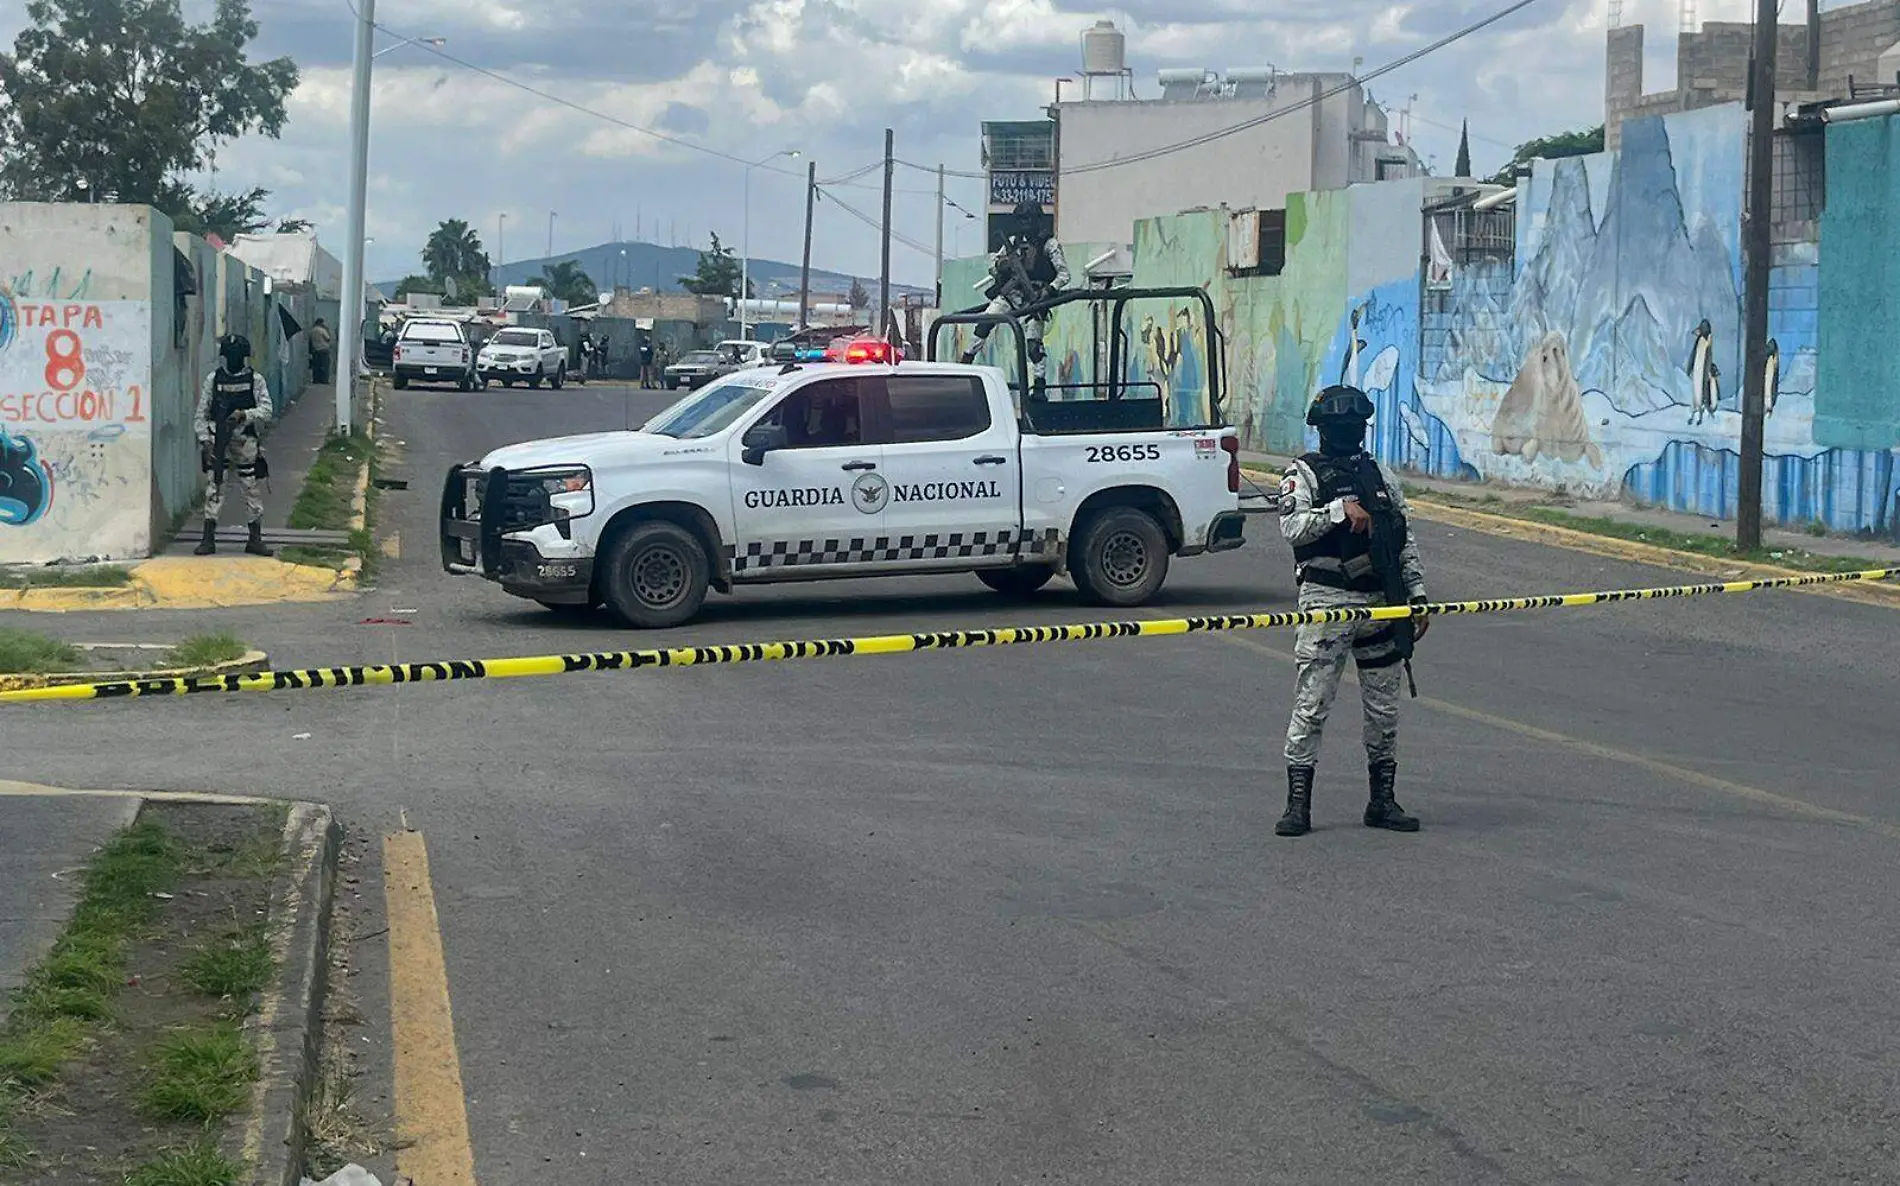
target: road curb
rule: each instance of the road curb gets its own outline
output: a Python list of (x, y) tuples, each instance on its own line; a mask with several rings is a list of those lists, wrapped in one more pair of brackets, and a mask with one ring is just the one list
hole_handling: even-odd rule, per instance
[[(1768, 578), (1806, 575), (1805, 571), (1735, 559), (1722, 559), (1518, 518), (1479, 511), (1434, 500), (1428, 495), (1408, 494), (1408, 502), (1417, 518), (1499, 537), (1542, 544), (1606, 558), (1710, 576)], [(1796, 587), (1793, 591), (1889, 608), (1900, 608), (1900, 585), (1861, 583)], [(1257, 469), (1244, 470), (1255, 481), (1278, 482), (1278, 477)]]
[(261, 996), (258, 1012), (247, 1025), (257, 1044), (260, 1073), (238, 1141), (240, 1159), (254, 1170), (249, 1180), (259, 1186), (298, 1186), (302, 1180), (302, 1161), (307, 1134), (306, 1105), (317, 1084), (321, 1054), (321, 1021), (327, 987), (331, 910), (343, 834), (328, 806), (301, 802), (291, 805), (283, 836), (290, 864), (289, 875), (278, 880), (271, 897), (272, 944), (279, 971), (276, 983)]
[[(243, 674), (269, 669), (269, 655), (262, 650), (252, 649), (236, 659), (204, 667), (159, 669), (150, 671), (77, 672), (14, 674), (0, 674), (0, 691), (12, 691), (46, 687), (116, 681), (134, 681), (169, 678), (212, 677), (233, 674)], [(81, 650), (138, 645), (134, 644), (78, 644)]]
[[(371, 454), (366, 459), (352, 491), (350, 529), (351, 535), (367, 529), (367, 501), (374, 455), (376, 431), (376, 416), (381, 400), (381, 377), (371, 377), (368, 384), (368, 406), (364, 425), (365, 433), (371, 442)], [(343, 562), (334, 587), (339, 591), (355, 591), (360, 587), (363, 559), (353, 554)]]

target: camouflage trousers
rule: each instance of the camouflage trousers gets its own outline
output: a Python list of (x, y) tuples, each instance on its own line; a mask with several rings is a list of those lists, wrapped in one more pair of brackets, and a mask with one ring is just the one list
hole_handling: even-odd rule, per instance
[[(1392, 659), (1391, 623), (1373, 621), (1301, 626), (1298, 631), (1295, 649), (1297, 667), (1295, 697), (1285, 745), (1285, 762), (1291, 766), (1317, 766), (1323, 729), (1332, 708), (1349, 654), (1357, 664), (1364, 712), (1363, 735), (1369, 763), (1395, 759), (1402, 666)], [(1306, 583), (1299, 588), (1300, 610), (1385, 605), (1383, 597)]]
[[(224, 478), (228, 482), (235, 476), (245, 503), (247, 523), (261, 519), (264, 509), (261, 493), (261, 480), (257, 474), (260, 446), (257, 438), (247, 433), (238, 432), (231, 435), (225, 457)], [(206, 489), (203, 513), (204, 518), (214, 522), (219, 520), (223, 506), (223, 487), (214, 471), (206, 474)]]
[[(1027, 365), (1032, 385), (1046, 382), (1047, 354), (1043, 346), (1044, 334), (1044, 319), (1039, 315), (1022, 320), (1025, 346), (1028, 352)], [(1002, 295), (992, 299), (982, 312), (997, 316), (1013, 314), (1017, 307)], [(987, 339), (993, 326), (985, 325), (978, 330), (975, 342), (966, 353), (965, 361), (973, 361)]]

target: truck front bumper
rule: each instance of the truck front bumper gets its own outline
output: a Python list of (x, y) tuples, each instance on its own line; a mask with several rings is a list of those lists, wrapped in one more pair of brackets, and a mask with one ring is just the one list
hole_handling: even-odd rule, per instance
[(505, 592), (551, 604), (592, 604), (593, 556), (578, 554), (579, 547), (560, 547), (570, 539), (572, 516), (551, 507), (536, 471), (485, 470), (474, 464), (451, 466), (444, 483), (439, 520), (439, 544), (444, 570), (455, 575), (477, 575), (500, 584)]

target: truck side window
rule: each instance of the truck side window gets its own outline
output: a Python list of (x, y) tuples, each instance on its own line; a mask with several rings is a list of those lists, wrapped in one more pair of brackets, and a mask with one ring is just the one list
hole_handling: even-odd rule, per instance
[(959, 440), (980, 434), (991, 427), (990, 409), (980, 378), (954, 375), (905, 375), (900, 372), (887, 376), (886, 382), (894, 443)]
[(858, 379), (842, 378), (819, 381), (790, 394), (767, 416), (767, 422), (777, 422), (786, 428), (789, 448), (808, 448), (858, 445), (863, 441)]

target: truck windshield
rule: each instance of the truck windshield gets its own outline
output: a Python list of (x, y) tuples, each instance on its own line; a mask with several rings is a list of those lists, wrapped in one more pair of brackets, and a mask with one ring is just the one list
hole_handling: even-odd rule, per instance
[(534, 331), (524, 330), (503, 330), (494, 337), (493, 344), (505, 346), (532, 347), (538, 344), (538, 336)]
[(645, 432), (682, 439), (703, 438), (723, 431), (773, 391), (777, 375), (743, 372), (719, 381), (682, 400), (658, 415), (642, 428)]

